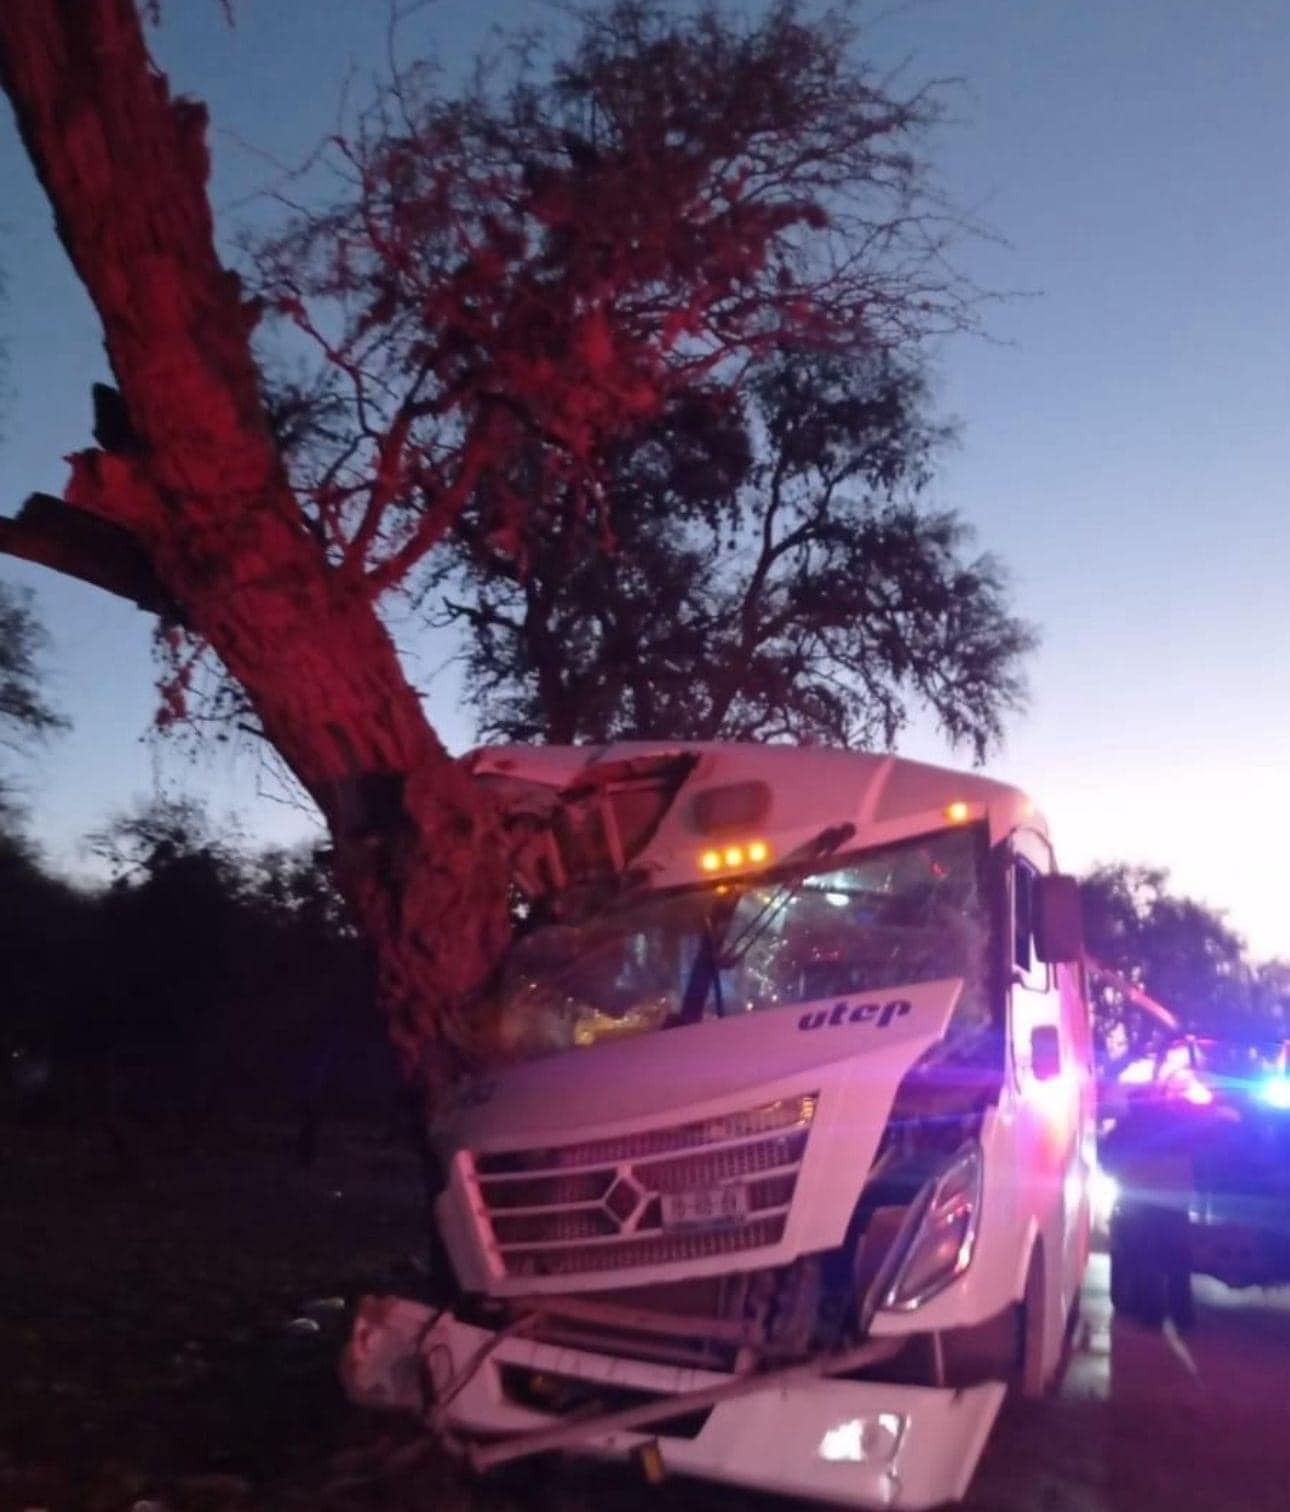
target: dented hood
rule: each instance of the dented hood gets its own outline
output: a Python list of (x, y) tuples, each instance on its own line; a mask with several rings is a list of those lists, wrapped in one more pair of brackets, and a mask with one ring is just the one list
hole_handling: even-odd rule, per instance
[(881, 1111), (879, 1131), (901, 1077), (945, 1032), (962, 984), (950, 979), (828, 999), (636, 1036), (529, 1062), (468, 1083), (451, 1099), (434, 1132), (445, 1157), (464, 1147), (479, 1154), (522, 1147), (529, 1142), (559, 1143), (728, 1109), (733, 1099), (739, 1102), (819, 1089), (808, 1085), (830, 1069), (851, 1067), (844, 1078), (864, 1094), (864, 1103)]

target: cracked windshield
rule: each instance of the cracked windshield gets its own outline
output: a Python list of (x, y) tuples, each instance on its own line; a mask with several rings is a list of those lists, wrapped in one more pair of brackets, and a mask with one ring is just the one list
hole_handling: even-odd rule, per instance
[(534, 1055), (690, 1023), (702, 1017), (723, 1017), (927, 981), (960, 978), (966, 983), (955, 1021), (978, 1024), (988, 1011), (985, 990), (989, 915), (981, 878), (981, 838), (976, 830), (962, 829), (866, 851), (826, 870), (784, 879), (712, 885), (642, 898), (573, 925), (541, 925), (517, 943), (502, 975), (503, 1014), (514, 1041)]

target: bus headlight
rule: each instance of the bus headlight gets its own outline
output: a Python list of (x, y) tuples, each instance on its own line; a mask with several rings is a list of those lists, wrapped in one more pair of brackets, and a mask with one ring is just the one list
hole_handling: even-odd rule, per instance
[(880, 1412), (872, 1416), (847, 1420), (826, 1431), (816, 1452), (825, 1461), (889, 1465), (899, 1448), (908, 1420), (904, 1415), (891, 1412)]
[(914, 1310), (946, 1287), (966, 1270), (973, 1255), (981, 1202), (982, 1174), (982, 1151), (977, 1143), (964, 1145), (930, 1184), (930, 1193), (923, 1201), (923, 1210), (893, 1281), (882, 1300), (883, 1307), (901, 1310)]

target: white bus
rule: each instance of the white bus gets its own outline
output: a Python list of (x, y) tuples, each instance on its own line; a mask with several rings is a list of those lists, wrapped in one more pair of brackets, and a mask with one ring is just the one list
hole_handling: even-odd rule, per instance
[(1074, 880), (1058, 874), (1046, 825), (1022, 792), (980, 777), (886, 756), (736, 744), (621, 744), (602, 749), (498, 747), (475, 753), (474, 771), (505, 803), (529, 907), (489, 1005), (505, 1028), (511, 1063), (460, 1087), (433, 1132), (444, 1175), (436, 1222), (454, 1273), (453, 1293), (434, 1307), (386, 1298), (363, 1302), (344, 1366), (352, 1395), (421, 1412), (480, 1469), (552, 1449), (639, 1460), (641, 1466), (854, 1506), (926, 1508), (964, 1495), (1006, 1391), (1041, 1393), (1058, 1372), (1087, 1254), (1094, 1131), (1092, 1056)]

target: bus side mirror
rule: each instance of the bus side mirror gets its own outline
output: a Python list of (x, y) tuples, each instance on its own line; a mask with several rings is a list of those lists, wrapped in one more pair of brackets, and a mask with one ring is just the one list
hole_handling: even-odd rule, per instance
[(1067, 964), (1077, 962), (1083, 956), (1083, 922), (1078, 880), (1073, 876), (1054, 874), (1037, 877), (1034, 941), (1038, 959), (1048, 964)]

